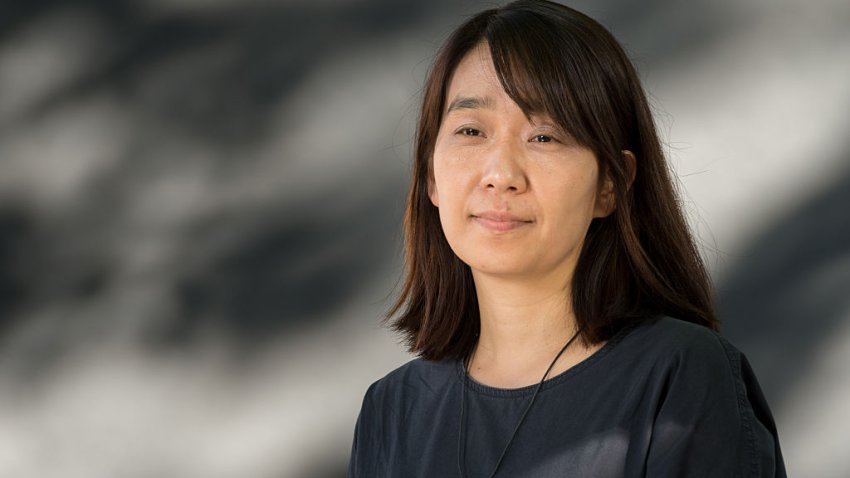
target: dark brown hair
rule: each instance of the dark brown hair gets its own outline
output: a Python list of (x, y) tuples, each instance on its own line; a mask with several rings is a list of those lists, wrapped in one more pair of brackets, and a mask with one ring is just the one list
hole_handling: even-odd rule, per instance
[[(437, 55), (427, 79), (416, 136), (412, 178), (405, 219), (406, 276), (400, 296), (388, 313), (387, 320), (399, 315), (390, 325), (404, 336), (410, 351), (430, 360), (465, 357), (474, 347), (480, 326), (478, 304), (470, 268), (455, 255), (443, 234), (437, 209), (428, 198), (428, 183), (436, 138), (441, 125), (450, 78), (461, 59), (480, 42), (487, 42), (498, 76), (505, 91), (527, 115), (545, 113), (596, 155), (601, 177), (613, 180), (617, 207), (611, 215), (591, 221), (572, 281), (571, 302), (585, 343), (590, 344), (609, 339), (623, 326), (664, 314), (717, 329), (709, 278), (684, 218), (643, 89), (633, 65), (614, 37), (599, 23), (577, 11), (549, 1), (517, 1), (474, 16), (454, 31)], [(632, 151), (638, 160), (633, 184), (622, 150)]]

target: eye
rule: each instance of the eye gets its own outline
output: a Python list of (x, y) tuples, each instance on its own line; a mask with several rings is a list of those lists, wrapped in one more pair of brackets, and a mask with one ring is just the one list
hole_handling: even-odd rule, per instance
[(539, 142), (546, 143), (554, 141), (554, 138), (550, 136), (540, 134), (542, 135), (538, 135), (534, 136), (533, 141)]
[(466, 127), (459, 130), (458, 133), (463, 135), (466, 136), (480, 136), (481, 132), (478, 130), (474, 128), (468, 127)]

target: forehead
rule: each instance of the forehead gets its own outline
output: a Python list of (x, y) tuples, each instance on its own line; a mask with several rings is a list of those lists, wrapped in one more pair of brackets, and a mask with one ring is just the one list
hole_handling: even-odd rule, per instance
[(489, 43), (482, 41), (463, 56), (450, 76), (441, 114), (444, 119), (455, 111), (474, 110), (498, 110), (502, 113), (520, 112), (531, 123), (542, 121), (558, 123), (559, 128), (565, 127), (554, 119), (552, 105), (535, 85), (536, 81), (532, 79), (528, 71), (515, 71), (505, 80), (514, 91), (513, 95), (506, 90), (495, 67)]
[(447, 108), (453, 100), (459, 96), (470, 97), (477, 97), (489, 100), (499, 100), (510, 99), (501, 84), (493, 63), (488, 45), (482, 42), (465, 54), (450, 77), (445, 104)]

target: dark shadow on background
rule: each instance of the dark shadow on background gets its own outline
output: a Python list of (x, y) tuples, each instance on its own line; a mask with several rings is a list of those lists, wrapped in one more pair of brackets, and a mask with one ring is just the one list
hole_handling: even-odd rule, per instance
[[(227, 333), (245, 353), (277, 336), (320, 326), (330, 317), (327, 313), (351, 298), (394, 258), (403, 210), (403, 188), (382, 186), (382, 190), (355, 208), (346, 208), (343, 214), (328, 208), (348, 198), (322, 191), (323, 197), (303, 198), (303, 202), (290, 205), (274, 214), (275, 220), (264, 223), (263, 228), (249, 235), (231, 250), (181, 282), (177, 288), (181, 308), (174, 321), (160, 338), (159, 345), (184, 345), (200, 334), (200, 328), (212, 326)], [(203, 241), (208, 229), (200, 226), (195, 234), (197, 241)]]
[[(723, 331), (750, 359), (768, 399), (774, 408), (806, 373), (820, 345), (838, 329), (850, 308), (850, 182), (850, 170), (846, 169), (828, 186), (776, 224), (758, 234), (740, 256), (734, 258), (735, 265), (728, 277), (718, 288), (720, 316), (723, 320)], [(850, 164), (849, 157), (842, 164)]]
[(27, 260), (28, 246), (32, 243), (33, 231), (33, 226), (24, 211), (7, 205), (0, 212), (0, 336), (4, 333), (7, 327), (11, 325), (12, 319), (18, 311), (20, 304), (28, 300), (30, 282), (32, 278), (26, 276), (25, 272)]

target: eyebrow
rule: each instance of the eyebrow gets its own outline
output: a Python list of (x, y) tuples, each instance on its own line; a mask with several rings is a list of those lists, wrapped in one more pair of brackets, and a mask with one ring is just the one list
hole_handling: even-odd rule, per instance
[(450, 113), (455, 110), (466, 109), (492, 108), (493, 104), (492, 100), (488, 97), (456, 97), (449, 105), (446, 111), (446, 114)]

